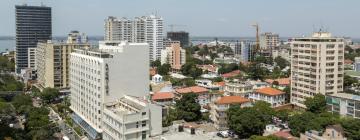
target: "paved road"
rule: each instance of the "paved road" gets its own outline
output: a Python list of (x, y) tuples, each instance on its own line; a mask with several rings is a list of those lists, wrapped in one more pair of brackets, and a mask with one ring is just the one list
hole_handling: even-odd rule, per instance
[(49, 109), (50, 111), (49, 116), (52, 121), (53, 121), (58, 123), (59, 127), (61, 130), (61, 134), (64, 136), (66, 136), (70, 138), (70, 140), (80, 140), (80, 136), (77, 135), (74, 129), (67, 125), (64, 121), (60, 116), (59, 114), (54, 111), (50, 106)]

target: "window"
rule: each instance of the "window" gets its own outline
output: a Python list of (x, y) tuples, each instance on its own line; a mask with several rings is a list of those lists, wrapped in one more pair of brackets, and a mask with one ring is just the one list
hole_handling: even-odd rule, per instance
[(146, 112), (142, 112), (143, 117), (145, 114), (146, 116)]
[(142, 127), (145, 127), (146, 125), (146, 121), (142, 121)]
[(146, 139), (146, 131), (142, 131), (142, 139)]

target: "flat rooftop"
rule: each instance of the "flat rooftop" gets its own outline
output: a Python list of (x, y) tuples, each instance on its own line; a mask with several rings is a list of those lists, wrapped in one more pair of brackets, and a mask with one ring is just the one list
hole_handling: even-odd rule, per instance
[(355, 100), (357, 101), (360, 101), (360, 96), (358, 95), (349, 94), (345, 93), (339, 93), (335, 94), (332, 94), (328, 96), (341, 98)]

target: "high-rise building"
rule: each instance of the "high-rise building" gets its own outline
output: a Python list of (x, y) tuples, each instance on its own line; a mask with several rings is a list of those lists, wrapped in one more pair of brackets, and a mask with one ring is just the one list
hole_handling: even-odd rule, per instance
[(305, 107), (304, 102), (307, 97), (312, 97), (316, 94), (336, 94), (343, 91), (344, 65), (344, 43), (343, 38), (332, 37), (330, 33), (324, 32), (316, 32), (310, 37), (306, 37), (296, 38), (292, 39), (291, 46), (291, 95), (290, 99), (291, 103), (296, 105), (300, 107)]
[(279, 45), (279, 36), (278, 34), (274, 34), (270, 32), (266, 32), (266, 33), (260, 35), (260, 49), (264, 50), (269, 49), (270, 49)]
[[(76, 48), (89, 48), (90, 44), (86, 43), (74, 42), (71, 41), (71, 38), (75, 37), (75, 36), (69, 34), (67, 43), (59, 42), (52, 42), (51, 40), (42, 43), (38, 43), (36, 50), (36, 68), (38, 76), (38, 82), (41, 87), (39, 88), (44, 88), (48, 87), (55, 88), (69, 88), (69, 79), (70, 53)], [(79, 38), (82, 36), (79, 36), (75, 38)]]
[(149, 43), (149, 53), (150, 61), (154, 61), (160, 59), (161, 55), (161, 51), (163, 48), (163, 21), (162, 17), (157, 16), (153, 15), (147, 16), (137, 17), (133, 20), (128, 19), (126, 18), (122, 18), (118, 19), (114, 17), (109, 17), (105, 21), (105, 41), (126, 41), (136, 43)]
[(184, 65), (186, 61), (186, 53), (185, 49), (182, 49), (180, 45), (180, 43), (174, 43), (169, 47), (167, 47), (161, 51), (161, 64), (165, 64), (166, 63), (170, 64), (171, 68), (175, 70), (180, 70), (182, 65)]
[(255, 42), (247, 41), (242, 41), (241, 43), (240, 41), (241, 57), (241, 62), (247, 62), (251, 60), (252, 54), (254, 43)]
[(28, 48), (28, 68), (35, 69), (36, 65), (35, 60), (36, 62), (36, 48)]
[(190, 45), (189, 33), (184, 31), (170, 31), (172, 32), (167, 32), (167, 38), (172, 40), (173, 41), (180, 41), (180, 46), (183, 47), (189, 47)]
[(28, 52), (29, 48), (36, 48), (38, 41), (44, 41), (51, 40), (52, 36), (52, 28), (51, 11), (51, 7), (41, 6), (15, 5), (16, 13), (16, 61), (15, 59), (16, 67), (16, 72), (19, 73), (21, 69), (28, 68)]
[(114, 102), (126, 95), (143, 98), (149, 94), (149, 70), (148, 43), (134, 43), (106, 41), (106, 42), (99, 42), (99, 49), (76, 49), (70, 56), (70, 76), (71, 104), (70, 108), (75, 112), (72, 116), (73, 120), (83, 128), (89, 135), (93, 139), (101, 137), (101, 133), (103, 132), (102, 117), (105, 106), (103, 105), (106, 103)]

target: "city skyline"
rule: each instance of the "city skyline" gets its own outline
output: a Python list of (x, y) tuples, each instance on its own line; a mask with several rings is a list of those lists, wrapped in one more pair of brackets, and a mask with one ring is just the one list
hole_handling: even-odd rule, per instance
[[(86, 33), (90, 36), (104, 36), (103, 24), (105, 19), (109, 16), (124, 17), (132, 18), (138, 16), (144, 16), (156, 13), (164, 18), (165, 31), (170, 31), (168, 25), (172, 24), (187, 25), (184, 27), (175, 27), (176, 30), (185, 30), (189, 32), (191, 36), (236, 36), (245, 37), (254, 36), (254, 29), (250, 25), (256, 22), (260, 23), (261, 32), (274, 32), (283, 37), (292, 37), (308, 35), (322, 27), (333, 33), (336, 36), (349, 36), (353, 38), (360, 38), (360, 33), (356, 32), (357, 25), (359, 25), (360, 21), (352, 17), (356, 17), (356, 13), (360, 12), (357, 7), (360, 3), (359, 1), (353, 0), (344, 2), (338, 1), (329, 3), (323, 0), (315, 1), (308, 0), (291, 2), (283, 1), (267, 1), (263, 0), (247, 1), (230, 1), (223, 2), (212, 0), (187, 1), (163, 0), (148, 1), (140, 0), (125, 2), (110, 0), (105, 2), (92, 0), (86, 1), (71, 1), (67, 0), (57, 1), (41, 1), (29, 0), (25, 2), (29, 5), (40, 5), (42, 3), (53, 8), (53, 36), (65, 36), (70, 30), (78, 30)], [(14, 14), (15, 5), (20, 5), (24, 3), (24, 0), (13, 1), (9, 0), (0, 1), (0, 18), (9, 20), (3, 20), (0, 29), (0, 36), (15, 36), (15, 23)]]

